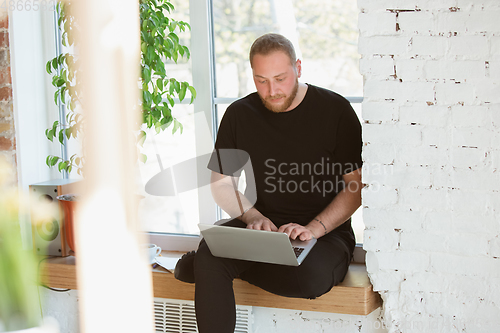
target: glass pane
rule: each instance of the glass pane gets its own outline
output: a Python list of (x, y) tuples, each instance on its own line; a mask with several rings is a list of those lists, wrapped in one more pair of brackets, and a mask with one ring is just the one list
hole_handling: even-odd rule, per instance
[[(144, 196), (139, 205), (139, 220), (144, 231), (153, 232), (183, 234), (200, 234), (197, 226), (199, 222), (198, 201), (198, 193), (196, 189), (174, 195), (162, 196), (155, 196), (145, 192), (145, 186), (150, 179), (161, 172), (170, 172), (170, 168), (177, 164), (196, 157), (195, 142), (194, 113), (192, 105), (176, 104), (171, 114), (182, 123), (183, 127), (182, 135), (180, 129), (172, 136), (172, 125), (157, 135), (154, 129), (147, 130), (143, 128), (147, 133), (147, 138), (140, 152), (147, 156), (147, 163), (139, 163), (138, 167), (140, 180), (137, 191)], [(186, 81), (192, 84), (192, 67), (191, 60), (183, 57), (176, 62), (164, 59), (167, 76), (175, 78), (179, 81)], [(189, 1), (171, 0), (175, 8), (171, 13), (165, 12), (166, 16), (178, 21), (189, 22)], [(179, 37), (181, 44), (190, 47), (190, 30), (180, 32), (177, 29), (176, 33)], [(190, 101), (189, 93), (185, 100)], [(169, 189), (174, 193), (176, 189)]]
[(259, 36), (268, 32), (278, 32), (289, 38), (295, 45), (297, 55), (302, 61), (302, 81), (330, 89), (346, 96), (362, 96), (362, 79), (358, 67), (359, 56), (357, 50), (357, 22), (358, 10), (356, 1), (348, 0), (259, 0), (247, 1), (225, 0), (213, 0), (215, 46), (216, 58), (216, 79), (217, 97), (242, 97), (255, 91), (248, 59), (248, 53), (252, 42)]
[[(139, 174), (140, 178), (139, 193), (144, 196), (139, 205), (139, 218), (143, 231), (154, 232), (188, 234), (200, 234), (197, 226), (199, 222), (198, 203), (198, 191), (195, 189), (174, 195), (162, 196), (151, 195), (145, 192), (145, 186), (150, 179), (161, 172), (170, 173), (171, 168), (177, 164), (196, 157), (195, 142), (194, 112), (192, 105), (176, 105), (172, 113), (183, 125), (182, 134), (178, 131), (172, 136), (172, 126), (157, 135), (154, 130), (147, 130), (147, 138), (141, 150), (147, 157), (146, 163), (139, 163)], [(175, 192), (175, 188), (165, 188), (167, 192)], [(175, 181), (180, 181), (178, 176)]]

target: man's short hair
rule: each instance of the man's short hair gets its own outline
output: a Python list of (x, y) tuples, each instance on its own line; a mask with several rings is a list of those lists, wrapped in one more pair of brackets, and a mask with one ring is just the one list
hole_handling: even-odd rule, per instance
[(250, 51), (249, 57), (251, 66), (252, 66), (253, 57), (257, 54), (266, 55), (276, 51), (281, 51), (285, 53), (290, 59), (291, 64), (294, 65), (296, 61), (296, 55), (293, 44), (288, 39), (283, 36), (279, 34), (273, 33), (268, 33), (257, 38), (251, 46)]

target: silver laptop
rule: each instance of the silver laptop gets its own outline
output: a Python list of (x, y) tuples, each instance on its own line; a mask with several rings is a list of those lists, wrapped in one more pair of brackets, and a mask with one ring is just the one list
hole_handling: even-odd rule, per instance
[(213, 256), (228, 258), (270, 263), (294, 266), (300, 265), (315, 244), (317, 240), (314, 238), (308, 241), (292, 240), (284, 233), (215, 225), (199, 224), (199, 228)]

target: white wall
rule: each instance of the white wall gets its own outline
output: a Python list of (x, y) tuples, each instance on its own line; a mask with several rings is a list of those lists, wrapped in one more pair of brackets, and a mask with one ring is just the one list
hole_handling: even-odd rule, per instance
[(500, 324), (500, 212), (500, 85), (500, 0), (412, 0), (358, 0), (360, 33), (359, 48), (362, 57), (360, 67), (365, 80), (363, 111), (364, 166), (363, 181), (369, 185), (363, 193), (364, 219), (366, 230), (364, 247), (367, 251), (367, 267), (375, 289), (381, 293), (384, 301), (384, 321), (391, 332), (497, 332)]
[[(386, 333), (385, 325), (380, 321), (381, 309), (375, 310), (368, 316), (339, 314), (281, 309), (258, 307), (252, 307), (253, 318), (252, 329), (253, 333), (319, 333), (324, 332), (347, 333)], [(78, 304), (79, 302), (78, 291), (74, 290), (66, 292), (56, 292), (48, 290), (44, 288), (40, 288), (40, 292), (42, 301), (43, 317), (54, 317), (58, 322), (61, 333), (79, 333), (79, 328)]]

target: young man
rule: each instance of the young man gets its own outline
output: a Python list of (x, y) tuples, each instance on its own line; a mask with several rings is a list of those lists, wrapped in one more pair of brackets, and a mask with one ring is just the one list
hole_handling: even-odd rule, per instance
[(197, 251), (184, 256), (176, 266), (176, 278), (188, 282), (195, 282), (195, 303), (198, 326), (200, 333), (215, 332), (234, 332), (236, 314), (232, 281), (238, 277), (275, 294), (289, 297), (314, 298), (327, 292), (344, 278), (351, 260), (355, 241), (349, 218), (361, 204), (361, 126), (348, 101), (334, 92), (299, 82), (301, 74), (301, 61), (297, 60), (293, 46), (289, 40), (278, 34), (267, 34), (255, 40), (250, 51), (250, 61), (257, 91), (233, 103), (227, 110), (222, 120), (214, 149), (240, 149), (250, 154), (254, 175), (256, 203), (252, 205), (240, 192), (237, 204), (233, 184), (237, 184), (237, 177), (229, 173), (221, 174), (217, 166), (217, 159), (213, 158), (208, 167), (212, 170), (212, 192), (217, 203), (234, 218), (224, 224), (230, 226), (287, 233), (291, 239), (307, 240), (315, 237), (318, 241), (302, 264), (296, 267), (213, 257), (203, 239)]

